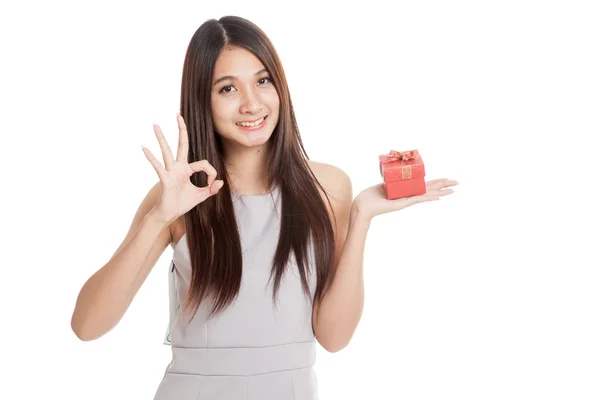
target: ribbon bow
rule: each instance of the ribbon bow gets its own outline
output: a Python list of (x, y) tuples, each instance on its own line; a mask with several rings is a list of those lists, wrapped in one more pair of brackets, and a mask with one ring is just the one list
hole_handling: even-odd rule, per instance
[(381, 157), (381, 162), (386, 163), (398, 160), (403, 161), (415, 160), (417, 156), (417, 150), (415, 150), (400, 152), (395, 150), (391, 150), (390, 153)]

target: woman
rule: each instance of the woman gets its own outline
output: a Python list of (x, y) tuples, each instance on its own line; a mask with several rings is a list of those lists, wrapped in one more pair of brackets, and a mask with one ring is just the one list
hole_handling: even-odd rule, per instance
[(331, 165), (309, 161), (300, 138), (283, 68), (271, 41), (257, 26), (242, 18), (231, 16), (205, 22), (192, 37), (184, 62), (182, 84), (178, 150), (175, 158), (158, 126), (153, 127), (162, 151), (164, 166), (145, 147), (143, 151), (160, 178), (139, 206), (128, 234), (109, 262), (88, 280), (79, 294), (71, 325), (80, 340), (93, 340), (105, 334), (120, 321), (131, 301), (169, 243), (174, 247), (172, 268), (176, 309), (169, 336), (173, 357), (158, 388), (155, 400), (261, 399), (296, 400), (317, 399), (317, 380), (313, 370), (316, 342), (332, 353), (347, 346), (360, 320), (363, 306), (362, 260), (366, 235), (372, 217), (452, 193), (454, 182), (446, 179), (428, 182), (426, 195), (387, 201), (381, 183), (364, 190), (353, 200), (350, 178), (341, 170)]

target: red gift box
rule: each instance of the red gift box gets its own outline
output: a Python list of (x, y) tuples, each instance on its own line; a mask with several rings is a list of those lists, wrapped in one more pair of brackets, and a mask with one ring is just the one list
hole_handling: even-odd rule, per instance
[(389, 154), (379, 156), (381, 176), (384, 178), (384, 187), (387, 199), (391, 199), (426, 194), (425, 175), (425, 170), (423, 161), (417, 150), (400, 152), (392, 149)]

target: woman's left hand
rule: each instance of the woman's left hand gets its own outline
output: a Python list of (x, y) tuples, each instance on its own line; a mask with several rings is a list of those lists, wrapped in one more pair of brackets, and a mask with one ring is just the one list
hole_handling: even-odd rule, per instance
[(426, 182), (426, 193), (421, 195), (400, 198), (388, 200), (382, 183), (369, 187), (360, 192), (355, 198), (353, 203), (354, 211), (363, 217), (370, 219), (378, 215), (400, 210), (418, 203), (437, 200), (444, 196), (454, 193), (454, 190), (448, 187), (458, 185), (457, 181), (444, 178)]

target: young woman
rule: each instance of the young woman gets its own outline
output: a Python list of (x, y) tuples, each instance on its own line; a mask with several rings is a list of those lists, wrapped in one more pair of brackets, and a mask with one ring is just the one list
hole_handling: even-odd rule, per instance
[(338, 352), (348, 344), (360, 320), (363, 306), (363, 250), (371, 218), (452, 193), (448, 187), (458, 183), (447, 179), (427, 182), (427, 194), (387, 201), (381, 183), (364, 190), (354, 199), (349, 175), (333, 165), (309, 161), (300, 137), (283, 68), (272, 43), (258, 27), (243, 18), (230, 16), (205, 22), (192, 37), (184, 62), (180, 111), (177, 117), (179, 136), (178, 150), (174, 157), (159, 126), (153, 127), (162, 152), (164, 167), (147, 148), (142, 150), (160, 178), (139, 206), (128, 234), (109, 262), (96, 272), (81, 289), (72, 318), (72, 329), (81, 340), (94, 340), (115, 327), (169, 242), (173, 247), (174, 302), (177, 306), (168, 337), (174, 355), (157, 390), (155, 400), (293, 400), (317, 399), (317, 379), (314, 373), (316, 341), (329, 352)]

